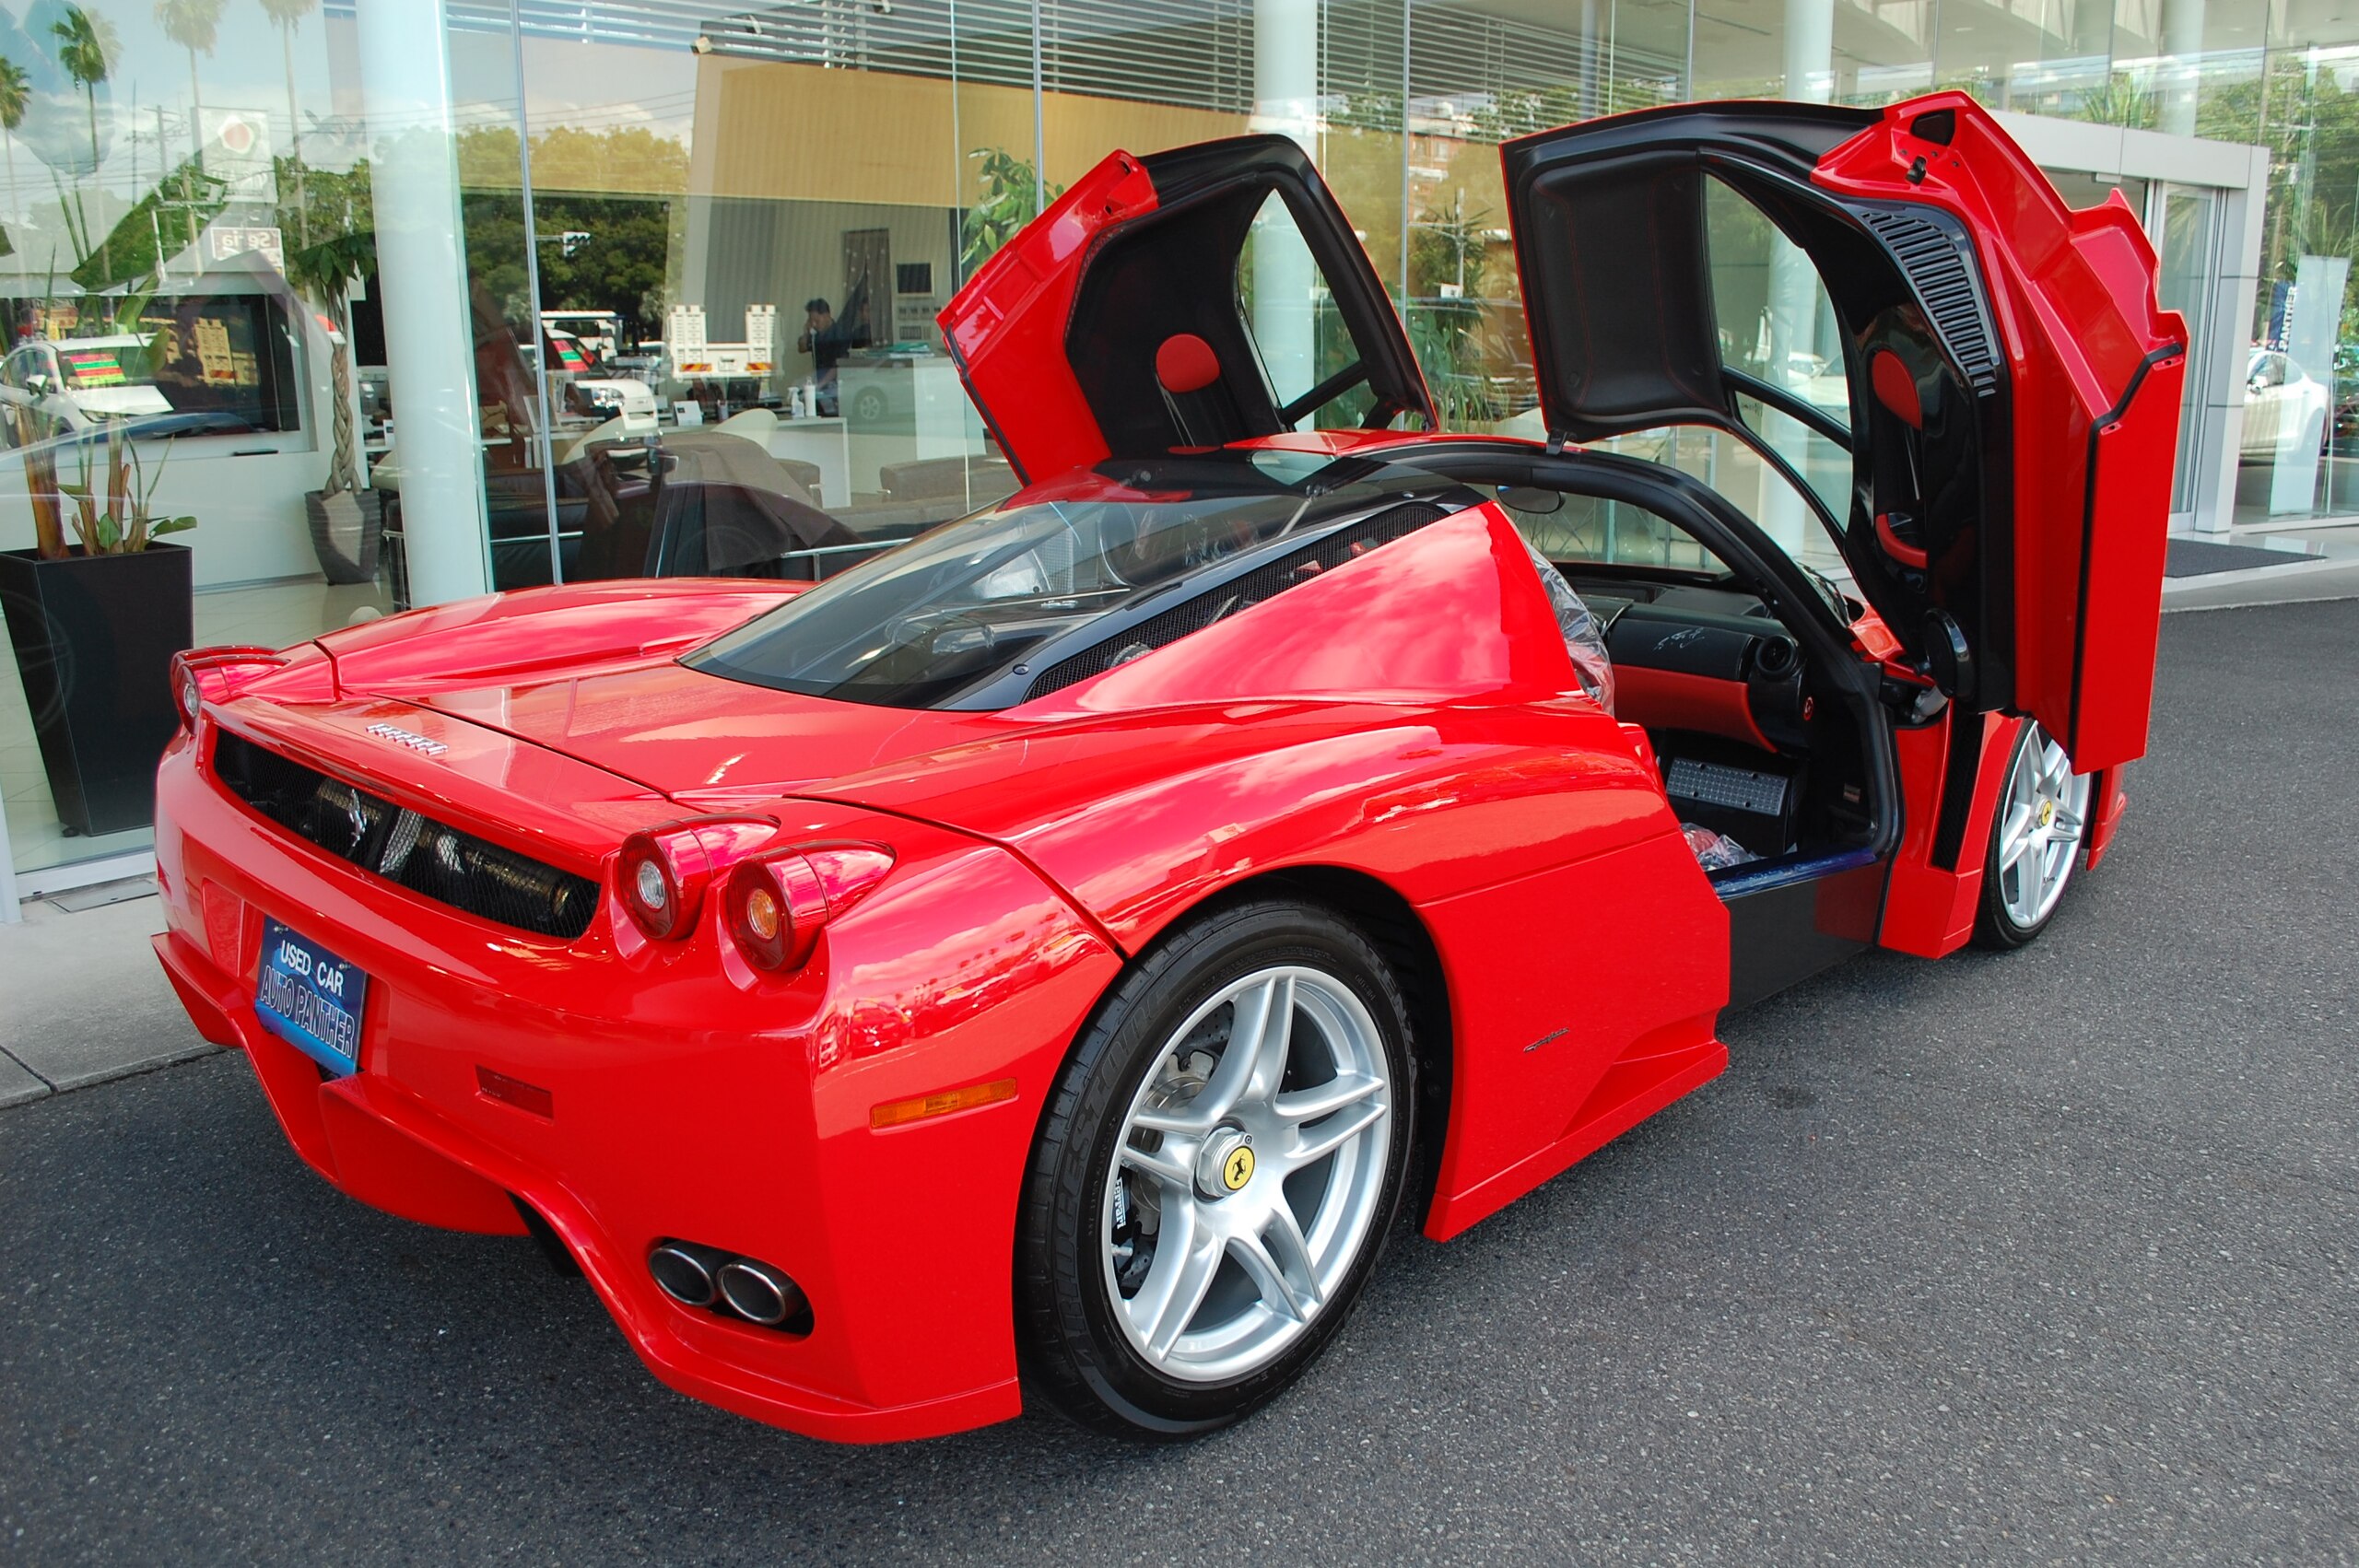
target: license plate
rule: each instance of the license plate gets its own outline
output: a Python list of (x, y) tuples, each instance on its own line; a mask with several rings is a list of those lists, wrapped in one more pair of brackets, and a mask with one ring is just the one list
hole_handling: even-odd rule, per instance
[(359, 1034), (368, 977), (362, 971), (275, 919), (265, 919), (263, 954), (257, 981), (256, 1012), (264, 1025), (337, 1074), (350, 1074), (358, 1071)]

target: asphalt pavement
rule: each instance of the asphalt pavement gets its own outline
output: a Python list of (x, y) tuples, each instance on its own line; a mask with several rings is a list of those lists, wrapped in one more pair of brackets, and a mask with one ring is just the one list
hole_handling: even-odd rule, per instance
[(1123, 1446), (1037, 1417), (942, 1441), (878, 1450), (827, 1447), (691, 1403), (645, 1374), (581, 1281), (551, 1275), (528, 1242), (443, 1235), (372, 1213), (320, 1184), (286, 1148), (238, 1056), (218, 1055), (0, 1111), (0, 1561), (206, 1562), (2348, 1562), (2359, 1558), (2359, 1109), (2352, 900), (2359, 885), (2358, 603), (2169, 616), (2154, 742), (2119, 847), (2035, 946), (2013, 956), (1865, 957), (1726, 1023), (1728, 1074), (1451, 1245), (1398, 1237), (1358, 1317), (1302, 1386), (1245, 1426), (1187, 1447)]

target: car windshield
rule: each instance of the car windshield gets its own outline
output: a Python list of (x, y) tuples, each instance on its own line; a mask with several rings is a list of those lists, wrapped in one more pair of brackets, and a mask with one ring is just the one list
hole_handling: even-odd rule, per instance
[(1030, 488), (998, 507), (942, 526), (833, 578), (687, 657), (685, 662), (706, 673), (804, 695), (902, 708), (941, 707), (1013, 670), (1032, 651), (1281, 539), (1299, 538), (1395, 497), (1451, 488), (1428, 473), (1323, 454), (1265, 451), (1108, 463)]

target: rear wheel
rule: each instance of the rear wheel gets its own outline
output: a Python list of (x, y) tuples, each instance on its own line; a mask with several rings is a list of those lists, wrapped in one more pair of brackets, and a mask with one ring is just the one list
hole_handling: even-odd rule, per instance
[(2003, 949), (2016, 948), (2035, 939), (2051, 919), (2076, 869), (2086, 831), (2092, 790), (2091, 776), (2075, 774), (2063, 749), (2035, 721), (2026, 721), (2020, 731), (1996, 810), (1977, 936), (1985, 945)]
[(1069, 1062), (1045, 1117), (1026, 1185), (1017, 1257), (1027, 1377), (1062, 1410), (1087, 1426), (1137, 1435), (1186, 1437), (1235, 1421), (1292, 1382), (1332, 1338), (1364, 1287), (1400, 1204), (1414, 1107), (1403, 1000), (1381, 956), (1348, 925), (1315, 907), (1260, 902), (1212, 914), (1167, 941), (1121, 982)]

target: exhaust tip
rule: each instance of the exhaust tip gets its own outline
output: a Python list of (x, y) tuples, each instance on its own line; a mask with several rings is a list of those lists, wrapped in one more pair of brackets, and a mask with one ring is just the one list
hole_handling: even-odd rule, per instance
[(803, 1312), (806, 1305), (803, 1291), (791, 1278), (769, 1265), (742, 1258), (733, 1259), (719, 1269), (716, 1279), (720, 1293), (732, 1310), (749, 1321), (767, 1327), (781, 1327)]
[(690, 1243), (668, 1242), (657, 1246), (650, 1256), (648, 1267), (659, 1287), (674, 1299), (692, 1307), (710, 1307), (720, 1296), (715, 1267), (721, 1254)]

